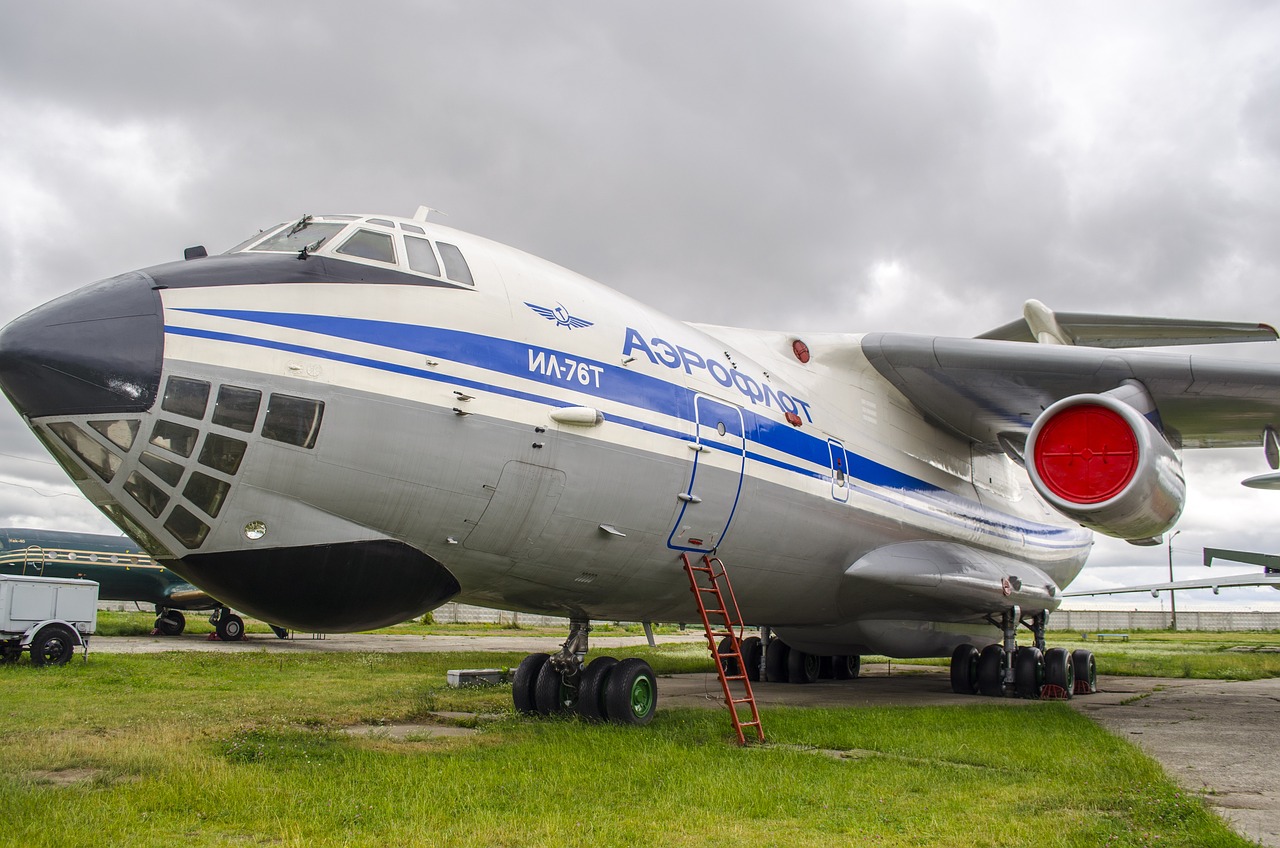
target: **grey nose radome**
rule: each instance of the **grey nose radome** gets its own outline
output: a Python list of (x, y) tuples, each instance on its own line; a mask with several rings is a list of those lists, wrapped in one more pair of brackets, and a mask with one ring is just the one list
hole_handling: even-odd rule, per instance
[(0, 386), (19, 412), (30, 418), (55, 415), (144, 412), (152, 406), (158, 393), (163, 354), (164, 336), (161, 300), (151, 278), (140, 272), (132, 272), (87, 286), (30, 311), (0, 330)]

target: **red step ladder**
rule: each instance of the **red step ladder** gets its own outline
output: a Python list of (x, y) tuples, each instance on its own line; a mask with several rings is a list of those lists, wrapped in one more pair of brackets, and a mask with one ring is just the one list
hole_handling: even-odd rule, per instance
[[(765, 738), (758, 710), (740, 650), (741, 637), (744, 627), (741, 616), (724, 563), (718, 558), (703, 554), (698, 565), (692, 564), (687, 553), (681, 553), (682, 558), (705, 630), (732, 722), (740, 744), (746, 745), (745, 727), (754, 727), (757, 741), (764, 742)], [(719, 653), (717, 638), (729, 638), (733, 650), (729, 653)], [(749, 708), (750, 719), (740, 712), (744, 705)], [(734, 695), (735, 687), (745, 694)], [(726, 670), (726, 665), (732, 666), (733, 674)]]

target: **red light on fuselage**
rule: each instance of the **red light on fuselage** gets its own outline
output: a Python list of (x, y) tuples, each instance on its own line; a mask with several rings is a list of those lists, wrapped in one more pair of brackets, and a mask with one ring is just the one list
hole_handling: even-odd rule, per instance
[(801, 340), (797, 339), (792, 342), (793, 353), (800, 362), (806, 364), (810, 361), (811, 356), (808, 346)]

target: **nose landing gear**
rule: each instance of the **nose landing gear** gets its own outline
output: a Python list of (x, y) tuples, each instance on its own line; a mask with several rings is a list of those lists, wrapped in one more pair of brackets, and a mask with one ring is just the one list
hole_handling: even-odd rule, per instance
[(656, 677), (648, 663), (642, 659), (630, 658), (620, 661), (608, 656), (597, 657), (588, 664), (584, 661), (588, 648), (589, 620), (572, 618), (568, 637), (556, 654), (532, 653), (519, 664), (513, 675), (513, 701), (516, 711), (528, 715), (552, 715), (572, 712), (588, 720), (634, 725), (648, 725), (656, 711), (657, 699)]

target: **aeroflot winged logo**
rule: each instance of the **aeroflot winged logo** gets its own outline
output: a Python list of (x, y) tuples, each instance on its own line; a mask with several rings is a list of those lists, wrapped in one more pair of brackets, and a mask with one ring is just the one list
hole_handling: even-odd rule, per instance
[(594, 323), (570, 315), (562, 304), (558, 303), (554, 309), (525, 302), (525, 305), (531, 308), (536, 313), (547, 319), (555, 322), (557, 326), (563, 326), (569, 329), (590, 327)]

